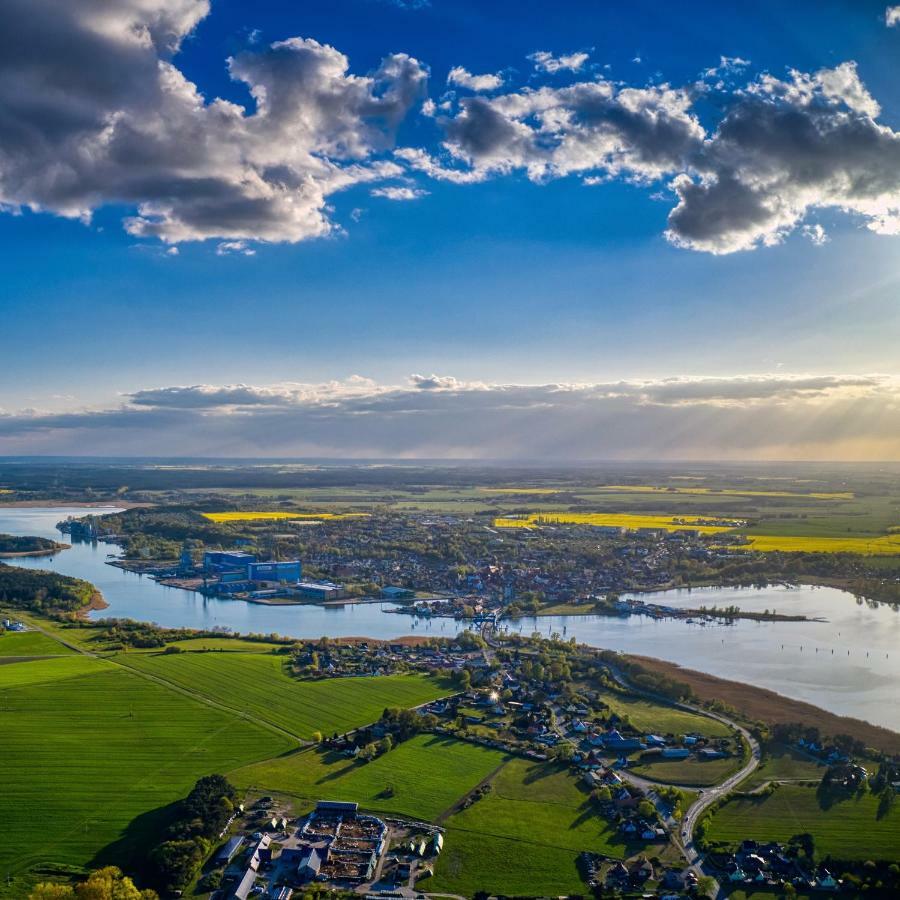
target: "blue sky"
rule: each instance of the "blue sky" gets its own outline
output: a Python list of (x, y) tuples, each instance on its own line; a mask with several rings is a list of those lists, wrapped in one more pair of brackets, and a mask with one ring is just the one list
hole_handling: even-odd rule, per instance
[[(256, 112), (247, 82), (230, 77), (225, 60), (246, 53), (251, 77), (263, 79), (271, 42), (303, 37), (347, 55), (352, 76), (368, 77), (389, 54), (408, 54), (425, 70), (386, 138), (365, 136), (366, 149), (339, 166), (402, 165), (401, 174), (328, 192), (315, 213), (332, 233), (311, 237), (274, 216), (237, 233), (233, 222), (185, 223), (195, 211), (140, 215), (150, 226), (125, 226), (142, 203), (162, 203), (157, 188), (123, 188), (122, 163), (79, 173), (81, 184), (44, 180), (55, 166), (67, 167), (72, 151), (42, 119), (41, 150), (53, 154), (28, 171), (29, 154), (0, 145), (0, 213), (1, 409), (7, 417), (7, 452), (47, 452), (59, 443), (58, 423), (18, 428), (21, 420), (120, 409), (136, 391), (173, 386), (321, 384), (360, 374), (381, 388), (408, 389), (411, 373), (441, 373), (466, 386), (641, 383), (678, 379), (877, 376), (879, 398), (871, 414), (881, 428), (898, 368), (900, 268), (892, 232), (900, 194), (892, 134), (900, 128), (900, 96), (896, 80), (900, 27), (887, 27), (885, 3), (694, 3), (556, 3), (476, 3), (435, 1), (423, 6), (380, 0), (296, 4), (215, 0), (184, 27), (178, 51), (152, 49), (210, 102), (217, 97)], [(824, 147), (832, 170), (761, 225), (727, 224), (711, 235), (709, 201), (681, 228), (667, 219), (678, 202), (673, 178), (719, 179), (737, 163), (721, 151), (695, 164), (696, 148), (652, 171), (643, 147), (616, 148), (617, 161), (588, 168), (567, 159), (547, 164), (539, 135), (527, 161), (512, 144), (495, 143), (484, 153), (482, 136), (452, 130), (472, 119), (465, 100), (499, 105), (580, 84), (608, 83), (613, 94), (637, 88), (644, 103), (658, 104), (662, 85), (690, 92), (689, 110), (660, 105), (680, 127), (701, 129), (708, 144), (717, 127), (765, 72), (778, 82), (772, 103), (806, 115), (791, 68), (811, 78), (852, 61), (857, 66), (836, 90), (820, 79), (809, 88), (832, 125), (847, 114), (889, 133), (879, 197), (834, 189), (835, 180), (860, 174)], [(142, 71), (116, 55), (108, 65), (132, 65), (119, 104), (140, 123), (157, 112), (138, 100)], [(174, 140), (142, 184), (182, 176), (180, 154), (198, 138), (185, 132), (185, 146)], [(487, 92), (447, 87), (448, 72), (460, 66), (474, 75), (496, 73), (503, 86)], [(527, 58), (536, 52), (589, 54), (578, 68), (549, 74)], [(445, 172), (470, 174), (469, 184), (404, 163), (395, 149), (414, 147)], [(240, 153), (266, 155), (253, 172), (298, 166), (291, 154), (241, 145)], [(787, 158), (753, 146), (762, 161), (742, 179), (758, 197), (761, 174)], [(91, 453), (90, 426), (69, 422), (62, 444)], [(217, 135), (211, 131), (203, 177), (233, 178), (215, 161)], [(24, 116), (17, 97), (0, 94), (0, 123)], [(372, 195), (386, 185), (422, 194), (409, 201)], [(767, 187), (766, 204), (779, 204), (794, 176), (787, 169), (783, 186)], [(363, 455), (392, 448), (363, 436), (351, 449)], [(55, 114), (57, 124), (88, 101), (81, 93)], [(876, 456), (895, 451), (872, 432)], [(149, 129), (129, 171), (143, 163)], [(174, 436), (154, 449), (178, 453)], [(379, 103), (387, 88), (377, 83), (369, 97)], [(117, 444), (104, 433), (103, 450), (129, 449)], [(448, 108), (421, 112), (427, 99)], [(760, 453), (791, 454), (787, 444)], [(706, 93), (690, 88), (705, 76)], [(729, 212), (743, 197), (727, 197)], [(515, 126), (534, 126), (526, 115)]]

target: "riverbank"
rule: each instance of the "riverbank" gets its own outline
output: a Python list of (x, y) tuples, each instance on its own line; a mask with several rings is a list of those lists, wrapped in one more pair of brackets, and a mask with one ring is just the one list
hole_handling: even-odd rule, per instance
[(101, 501), (51, 500), (26, 500), (0, 501), (0, 509), (29, 509), (72, 508), (85, 509), (102, 508), (107, 509), (114, 506), (118, 509), (151, 508), (157, 504), (142, 502), (132, 502), (115, 499)]
[(630, 654), (630, 658), (648, 670), (688, 684), (698, 699), (705, 702), (720, 701), (737, 710), (750, 721), (760, 721), (769, 726), (777, 724), (799, 723), (816, 727), (825, 735), (851, 734), (870, 746), (888, 753), (900, 753), (900, 734), (890, 729), (853, 717), (837, 715), (812, 704), (790, 698), (771, 690), (725, 679), (652, 657)]
[(61, 543), (52, 548), (42, 549), (29, 551), (9, 552), (0, 552), (0, 560), (5, 559), (12, 559), (47, 556), (53, 556), (62, 550), (71, 549), (71, 545)]

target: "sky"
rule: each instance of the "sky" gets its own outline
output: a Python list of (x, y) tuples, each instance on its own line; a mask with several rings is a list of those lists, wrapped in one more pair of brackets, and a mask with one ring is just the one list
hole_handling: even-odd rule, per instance
[(456, 0), (253, 0), (5, 0), (0, 21), (0, 454), (583, 459), (900, 459), (900, 8), (866, 0), (723, 3), (483, 2)]

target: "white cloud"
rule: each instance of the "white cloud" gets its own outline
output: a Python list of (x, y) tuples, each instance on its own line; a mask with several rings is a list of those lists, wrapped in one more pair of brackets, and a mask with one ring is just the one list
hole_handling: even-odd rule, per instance
[(900, 24), (900, 6), (888, 6), (885, 11), (885, 22), (888, 27), (894, 27)]
[(370, 194), (375, 197), (380, 197), (396, 201), (409, 201), (419, 199), (429, 194), (427, 190), (405, 186), (385, 186), (370, 190)]
[(552, 74), (562, 71), (576, 72), (581, 69), (590, 57), (587, 52), (576, 52), (555, 56), (548, 51), (538, 51), (526, 57), (534, 63), (536, 70)]
[(235, 254), (240, 255), (251, 256), (255, 255), (256, 251), (248, 245), (247, 241), (241, 240), (235, 241), (225, 241), (218, 244), (216, 250), (216, 255), (221, 256), (231, 255)]
[(334, 227), (328, 216), (327, 197), (354, 184), (376, 182), (398, 175), (398, 166), (383, 157), (391, 151), (398, 122), (424, 94), (427, 71), (407, 54), (391, 54), (369, 75), (351, 74), (347, 57), (331, 46), (300, 37), (252, 47), (227, 61), (232, 79), (243, 83), (252, 95), (254, 109), (204, 95), (173, 63), (174, 51), (209, 11), (207, 0), (105, 0), (61, 4), (53, 0), (7, 0), (0, 13), (0, 204), (12, 210), (27, 207), (87, 221), (96, 207), (112, 203), (136, 206), (138, 213), (125, 221), (129, 233), (173, 243), (202, 239), (297, 241), (329, 234)]
[(663, 84), (633, 87), (603, 79), (555, 88), (544, 86), (460, 100), (455, 113), (439, 121), (444, 127), (446, 162), (417, 149), (402, 149), (394, 154), (411, 168), (441, 180), (468, 183), (520, 171), (537, 184), (576, 173), (587, 186), (617, 178), (650, 185), (666, 180), (678, 200), (669, 217), (666, 236), (675, 245), (720, 255), (779, 243), (801, 224), (811, 210), (833, 208), (858, 215), (872, 231), (883, 234), (900, 234), (900, 133), (877, 121), (881, 107), (862, 82), (854, 62), (810, 74), (792, 70), (784, 79), (766, 74), (724, 97), (722, 118), (711, 132), (705, 129), (695, 111), (696, 90)]
[(680, 378), (597, 383), (532, 385), (467, 382), (448, 375), (414, 375), (403, 385), (382, 385), (361, 376), (321, 384), (290, 383), (271, 385), (200, 385), (138, 390), (117, 408), (52, 413), (31, 411), (0, 415), (0, 453), (77, 453), (89, 442), (100, 455), (195, 455), (477, 458), (546, 460), (585, 459), (900, 459), (900, 383), (885, 376), (787, 375), (782, 373), (724, 378)]
[(448, 84), (459, 86), (477, 92), (489, 92), (499, 89), (503, 84), (503, 78), (498, 74), (484, 74), (476, 75), (471, 73), (463, 67), (457, 66), (450, 70), (447, 80)]
[(720, 56), (720, 60), (718, 66), (709, 68), (704, 72), (704, 76), (709, 78), (739, 72), (746, 68), (750, 65), (750, 60), (735, 56), (735, 57)]
[(822, 225), (818, 224), (808, 224), (803, 227), (802, 234), (816, 246), (822, 246), (829, 242), (830, 238)]

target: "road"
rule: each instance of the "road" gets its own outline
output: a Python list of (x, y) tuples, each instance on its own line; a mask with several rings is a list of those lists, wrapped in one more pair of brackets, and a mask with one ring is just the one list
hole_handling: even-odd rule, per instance
[[(610, 665), (609, 670), (615, 681), (624, 688), (670, 706), (714, 719), (739, 732), (750, 748), (750, 757), (747, 763), (736, 773), (717, 785), (704, 789), (684, 814), (680, 829), (673, 837), (673, 841), (682, 853), (689, 866), (698, 876), (711, 876), (702, 870), (704, 859), (694, 844), (694, 833), (697, 823), (712, 805), (732, 791), (760, 765), (761, 753), (759, 743), (747, 729), (725, 716), (688, 703), (676, 702), (632, 685), (621, 671)], [(623, 770), (621, 775), (646, 790), (649, 782)], [(721, 887), (716, 881), (716, 896), (722, 893)]]

